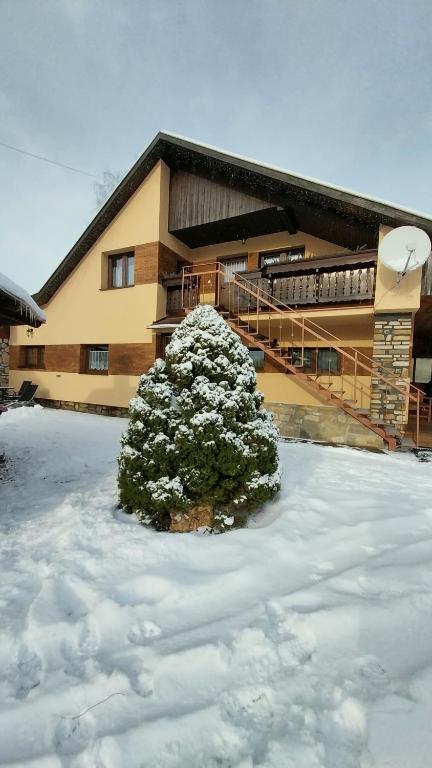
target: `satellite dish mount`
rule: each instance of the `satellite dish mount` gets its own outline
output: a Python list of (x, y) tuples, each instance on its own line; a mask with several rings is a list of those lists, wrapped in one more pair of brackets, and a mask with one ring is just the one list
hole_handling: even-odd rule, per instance
[(429, 236), (422, 230), (413, 226), (404, 226), (395, 229), (386, 234), (379, 245), (378, 254), (379, 260), (389, 269), (397, 273), (396, 287), (399, 287), (402, 279), (406, 274), (422, 266), (428, 258), (431, 252), (431, 242)]

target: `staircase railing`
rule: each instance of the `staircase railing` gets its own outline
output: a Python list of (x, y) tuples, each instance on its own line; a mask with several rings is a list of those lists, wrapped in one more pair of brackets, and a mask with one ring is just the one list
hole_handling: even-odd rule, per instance
[[(238, 316), (247, 316), (248, 326), (254, 328), (256, 333), (267, 337), (281, 355), (288, 350), (296, 350), (298, 368), (305, 369), (305, 351), (311, 350), (311, 343), (316, 342), (316, 350), (324, 346), (337, 354), (342, 366), (336, 372), (329, 356), (328, 371), (318, 366), (318, 354), (315, 355), (315, 370), (304, 370), (308, 378), (317, 380), (335, 396), (346, 402), (353, 402), (355, 407), (369, 411), (371, 421), (383, 424), (383, 428), (393, 426), (403, 434), (409, 417), (410, 404), (415, 412), (416, 423), (414, 442), (419, 444), (421, 402), (423, 394), (419, 389), (404, 381), (402, 377), (380, 367), (373, 366), (369, 357), (355, 348), (345, 346), (342, 340), (304, 315), (304, 311), (294, 309), (273, 296), (261, 286), (253, 283), (241, 274), (227, 275), (221, 262), (199, 264), (199, 272), (193, 270), (193, 265), (183, 269), (182, 286), (182, 297), (191, 296), (190, 286), (195, 281), (194, 306), (200, 301), (202, 279), (209, 279), (214, 289), (215, 304), (219, 306), (221, 282), (228, 283), (228, 310)], [(291, 328), (290, 337), (284, 336), (285, 320)], [(382, 395), (376, 403), (378, 390), (372, 387), (379, 383)], [(395, 417), (395, 406), (399, 406), (399, 419)], [(341, 390), (331, 389), (336, 380)], [(328, 378), (327, 387), (324, 377)]]

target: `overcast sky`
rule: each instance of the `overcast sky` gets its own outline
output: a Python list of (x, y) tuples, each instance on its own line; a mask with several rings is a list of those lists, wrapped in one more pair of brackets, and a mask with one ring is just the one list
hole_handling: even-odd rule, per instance
[[(238, 153), (432, 214), (432, 0), (0, 0), (0, 141), (101, 176), (105, 170), (125, 173), (159, 130), (170, 131)], [(0, 148), (0, 269), (31, 291), (39, 289), (96, 213), (96, 200), (92, 179)]]

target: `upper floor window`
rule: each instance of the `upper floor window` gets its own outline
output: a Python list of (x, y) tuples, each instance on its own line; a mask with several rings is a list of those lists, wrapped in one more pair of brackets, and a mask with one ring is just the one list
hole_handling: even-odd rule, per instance
[(305, 258), (305, 246), (298, 246), (264, 254), (261, 254), (260, 263), (260, 267), (270, 266), (299, 261)]
[(247, 266), (248, 260), (247, 255), (245, 255), (223, 260), (224, 276), (224, 281), (232, 277), (235, 273), (239, 272), (243, 272), (247, 270)]
[(108, 288), (120, 288), (134, 285), (134, 253), (130, 251), (123, 253), (115, 254), (108, 256)]
[(34, 369), (44, 368), (45, 364), (45, 346), (21, 346), (21, 354), (20, 367), (27, 368), (36, 368)]

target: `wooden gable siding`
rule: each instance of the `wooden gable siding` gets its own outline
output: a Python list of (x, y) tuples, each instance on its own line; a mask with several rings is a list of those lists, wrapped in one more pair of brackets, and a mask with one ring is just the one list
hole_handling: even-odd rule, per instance
[(178, 171), (172, 175), (170, 183), (169, 230), (173, 231), (263, 210), (274, 207), (274, 205), (223, 184), (183, 171)]

